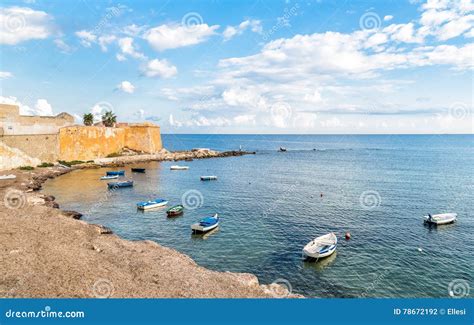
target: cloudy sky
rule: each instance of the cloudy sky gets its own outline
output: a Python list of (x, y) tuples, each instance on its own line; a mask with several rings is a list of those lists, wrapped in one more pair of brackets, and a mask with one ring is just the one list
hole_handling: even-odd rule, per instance
[(0, 62), (1, 102), (19, 103), (23, 114), (55, 114), (66, 111), (79, 117), (87, 111), (99, 116), (101, 111), (112, 109), (122, 121), (151, 121), (161, 125), (163, 132), (184, 133), (473, 133), (474, 2), (470, 0), (324, 1), (222, 1), (94, 1), (90, 0), (50, 1), (35, 0), (15, 1), (2, 0), (0, 11)]

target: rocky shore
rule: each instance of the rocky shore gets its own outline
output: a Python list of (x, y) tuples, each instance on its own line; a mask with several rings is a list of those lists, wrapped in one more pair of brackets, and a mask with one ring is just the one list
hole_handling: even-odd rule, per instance
[(12, 170), (0, 174), (14, 174), (16, 179), (0, 180), (1, 207), (0, 212), (0, 263), (2, 267), (0, 278), (0, 297), (97, 297), (102, 298), (115, 297), (222, 298), (253, 298), (300, 297), (289, 292), (285, 286), (279, 284), (261, 285), (253, 274), (212, 271), (197, 265), (191, 258), (172, 249), (164, 247), (152, 241), (129, 241), (119, 238), (109, 228), (80, 221), (81, 213), (61, 210), (54, 197), (39, 193), (41, 186), (47, 179), (56, 177), (78, 168), (94, 168), (106, 166), (116, 166), (142, 161), (199, 159), (217, 157), (240, 156), (247, 152), (219, 152), (208, 150), (196, 150), (189, 152), (174, 152), (163, 151), (155, 155), (137, 155), (124, 157), (106, 158), (68, 168), (61, 166), (34, 169), (30, 171)]

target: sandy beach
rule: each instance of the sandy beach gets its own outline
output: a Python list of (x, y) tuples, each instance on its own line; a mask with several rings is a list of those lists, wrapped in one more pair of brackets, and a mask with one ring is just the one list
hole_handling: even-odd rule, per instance
[(0, 262), (2, 269), (0, 280), (0, 297), (98, 297), (102, 298), (135, 297), (199, 298), (224, 297), (235, 298), (239, 297), (254, 298), (297, 297), (278, 284), (260, 285), (256, 276), (246, 273), (217, 272), (200, 267), (191, 258), (172, 249), (164, 247), (152, 241), (126, 241), (113, 234), (111, 230), (99, 225), (88, 224), (80, 220), (80, 212), (62, 211), (53, 197), (37, 192), (47, 179), (56, 177), (78, 168), (94, 168), (106, 166), (117, 166), (139, 161), (198, 159), (245, 155), (245, 152), (222, 152), (195, 150), (195, 151), (172, 153), (164, 150), (158, 154), (99, 159), (93, 163), (78, 165), (71, 168), (60, 167), (36, 168), (32, 171), (10, 170), (1, 173), (17, 175), (15, 179), (0, 181), (1, 208), (0, 213)]

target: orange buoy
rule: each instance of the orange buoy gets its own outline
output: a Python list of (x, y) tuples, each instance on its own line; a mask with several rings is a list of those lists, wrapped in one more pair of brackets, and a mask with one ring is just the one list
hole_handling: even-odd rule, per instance
[(350, 232), (346, 232), (345, 235), (345, 239), (348, 240), (352, 237), (351, 236)]

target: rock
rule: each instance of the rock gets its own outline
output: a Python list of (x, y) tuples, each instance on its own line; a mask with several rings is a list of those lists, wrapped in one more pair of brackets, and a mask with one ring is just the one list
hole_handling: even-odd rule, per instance
[(55, 201), (55, 197), (52, 195), (47, 195), (43, 197), (44, 201), (47, 202), (51, 201)]
[(104, 234), (113, 234), (113, 231), (109, 228), (102, 225), (94, 224), (92, 224), (101, 235)]
[(52, 208), (59, 209), (59, 204), (53, 201), (47, 201), (46, 200), (45, 205)]
[(83, 216), (81, 213), (75, 211), (69, 210), (64, 210), (63, 212), (62, 210), (62, 215), (78, 220), (79, 219)]

